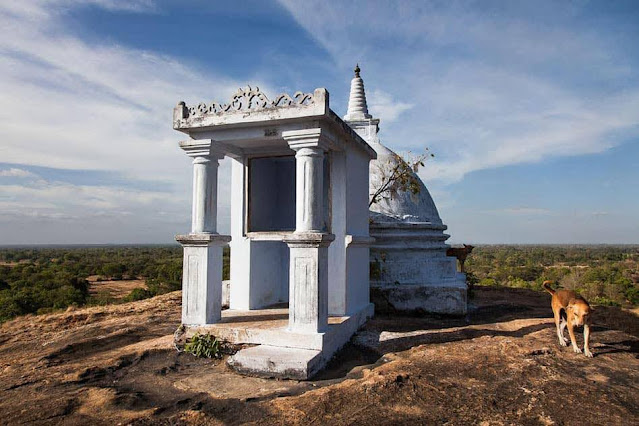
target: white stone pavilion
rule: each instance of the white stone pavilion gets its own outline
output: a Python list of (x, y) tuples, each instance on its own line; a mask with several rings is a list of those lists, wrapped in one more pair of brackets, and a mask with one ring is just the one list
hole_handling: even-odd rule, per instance
[[(369, 163), (377, 154), (365, 140), (329, 108), (329, 94), (325, 89), (268, 99), (260, 90), (249, 88), (238, 91), (227, 105), (213, 103), (188, 106), (182, 101), (174, 110), (173, 128), (189, 136), (179, 145), (193, 160), (193, 204), (191, 233), (175, 237), (184, 246), (182, 321), (190, 333), (202, 330), (230, 342), (258, 345), (240, 351), (229, 361), (238, 371), (269, 376), (307, 379), (317, 372), (374, 312), (369, 297), (369, 222), (368, 208)], [(218, 161), (225, 157), (232, 159), (231, 206), (231, 237), (217, 233), (217, 199)], [(230, 241), (231, 251), (230, 309), (222, 311), (222, 247)]]

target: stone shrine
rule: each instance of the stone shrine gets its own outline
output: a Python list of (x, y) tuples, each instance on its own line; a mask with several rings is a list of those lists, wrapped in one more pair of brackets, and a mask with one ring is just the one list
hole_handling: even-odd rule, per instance
[[(190, 106), (181, 101), (173, 112), (173, 128), (190, 137), (179, 145), (193, 160), (193, 200), (191, 233), (175, 237), (184, 246), (182, 321), (189, 335), (198, 332), (209, 333), (232, 343), (257, 345), (240, 351), (228, 361), (237, 371), (273, 377), (307, 379), (314, 375), (374, 312), (369, 297), (369, 233), (368, 210), (369, 163), (377, 154), (365, 140), (329, 108), (329, 93), (324, 89), (317, 89), (312, 93), (283, 94), (270, 101), (257, 87), (237, 91), (228, 104), (213, 103)], [(217, 185), (218, 161), (225, 157), (232, 159), (231, 208), (231, 237), (217, 233)], [(222, 247), (230, 241), (231, 253), (230, 309), (222, 311)]]

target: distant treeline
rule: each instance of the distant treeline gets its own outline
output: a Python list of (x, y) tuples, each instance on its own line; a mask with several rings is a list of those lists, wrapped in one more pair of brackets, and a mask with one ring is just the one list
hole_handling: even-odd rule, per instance
[(528, 288), (540, 290), (544, 280), (553, 280), (564, 288), (574, 290), (581, 294), (592, 303), (618, 306), (629, 305), (639, 305), (639, 246), (477, 246), (465, 262), (466, 269), (470, 283), (481, 285), (496, 285)]
[[(148, 289), (135, 289), (123, 301), (137, 300), (181, 289), (182, 261), (182, 248), (178, 246), (112, 246), (76, 248), (0, 248), (0, 322), (22, 314), (49, 312), (67, 307), (106, 303), (111, 302), (89, 294), (88, 276), (98, 276), (98, 280), (144, 279)], [(639, 246), (477, 246), (467, 260), (466, 266), (469, 282), (479, 285), (497, 285), (528, 288), (540, 290), (543, 280), (553, 280), (563, 287), (576, 290), (593, 303), (612, 305), (639, 305)], [(229, 279), (230, 249), (224, 248), (223, 279)]]
[[(0, 249), (0, 322), (22, 314), (48, 312), (74, 305), (100, 304), (105, 301), (90, 296), (87, 276), (98, 276), (98, 280), (145, 279), (148, 289), (135, 289), (124, 301), (136, 300), (181, 289), (182, 261), (182, 248), (178, 246), (152, 246), (144, 247), (112, 246), (108, 247), (65, 248), (10, 248)], [(227, 247), (224, 253), (225, 262), (224, 275), (228, 279), (229, 252)]]

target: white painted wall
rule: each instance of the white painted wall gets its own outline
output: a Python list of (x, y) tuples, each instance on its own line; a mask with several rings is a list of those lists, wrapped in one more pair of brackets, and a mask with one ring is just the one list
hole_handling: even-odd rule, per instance
[(231, 282), (230, 291), (230, 309), (246, 310), (250, 309), (250, 261), (251, 253), (250, 240), (244, 236), (244, 232), (246, 209), (246, 201), (244, 193), (244, 187), (246, 179), (246, 159), (231, 159), (231, 235), (232, 239), (230, 243), (231, 254), (230, 265), (230, 278)]
[(368, 201), (369, 163), (370, 159), (365, 153), (359, 150), (350, 149), (346, 151), (347, 156), (346, 171), (346, 180), (347, 186), (346, 195), (348, 202), (346, 208), (346, 233), (352, 235), (368, 235), (369, 222), (368, 205)]
[[(346, 234), (358, 238), (368, 237), (369, 233), (368, 199), (369, 175), (369, 165), (370, 159), (367, 154), (359, 150), (346, 150), (346, 197), (348, 201), (346, 205)], [(365, 307), (369, 302), (369, 248), (355, 244), (346, 248), (346, 313), (351, 314)]]
[(284, 302), (288, 300), (289, 267), (289, 249), (287, 245), (280, 241), (250, 241), (250, 280), (249, 309), (259, 309), (280, 302)]
[(331, 215), (332, 220), (331, 231), (335, 235), (335, 239), (328, 248), (329, 277), (328, 286), (328, 307), (329, 315), (345, 316), (347, 311), (346, 290), (346, 250), (345, 246), (346, 222), (346, 153), (335, 151), (330, 153), (331, 169), (330, 177), (331, 201)]
[[(257, 309), (288, 300), (288, 289), (289, 253), (287, 245), (280, 241), (257, 241), (246, 235), (244, 227), (247, 207), (247, 199), (244, 194), (249, 159), (232, 160), (231, 205), (231, 265), (230, 308), (242, 310)], [(259, 206), (265, 207), (261, 212), (266, 211), (265, 220), (269, 220), (269, 208), (275, 213), (280, 206), (277, 202), (267, 198), (275, 192), (271, 185), (278, 185), (278, 180), (292, 178), (286, 169), (291, 163), (284, 157), (277, 157), (275, 161), (258, 163), (258, 171), (255, 178), (266, 186), (256, 188), (257, 200), (253, 200)], [(290, 203), (284, 203), (283, 209), (289, 208), (293, 214), (292, 218), (294, 227), (294, 200)], [(283, 200), (287, 195), (281, 195)]]

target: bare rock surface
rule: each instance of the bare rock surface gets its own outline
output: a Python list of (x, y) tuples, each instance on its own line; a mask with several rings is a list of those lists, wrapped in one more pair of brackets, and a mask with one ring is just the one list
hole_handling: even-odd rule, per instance
[(173, 334), (180, 320), (180, 293), (172, 293), (143, 301), (114, 306), (83, 308), (57, 314), (21, 317), (0, 326), (0, 424), (283, 424), (500, 424), (628, 425), (639, 424), (639, 317), (633, 312), (597, 306), (592, 348), (596, 358), (589, 359), (557, 344), (548, 295), (520, 289), (477, 288), (467, 318), (378, 316), (369, 322), (316, 379), (308, 382), (285, 381), (239, 376), (221, 360), (199, 359), (173, 349)]

